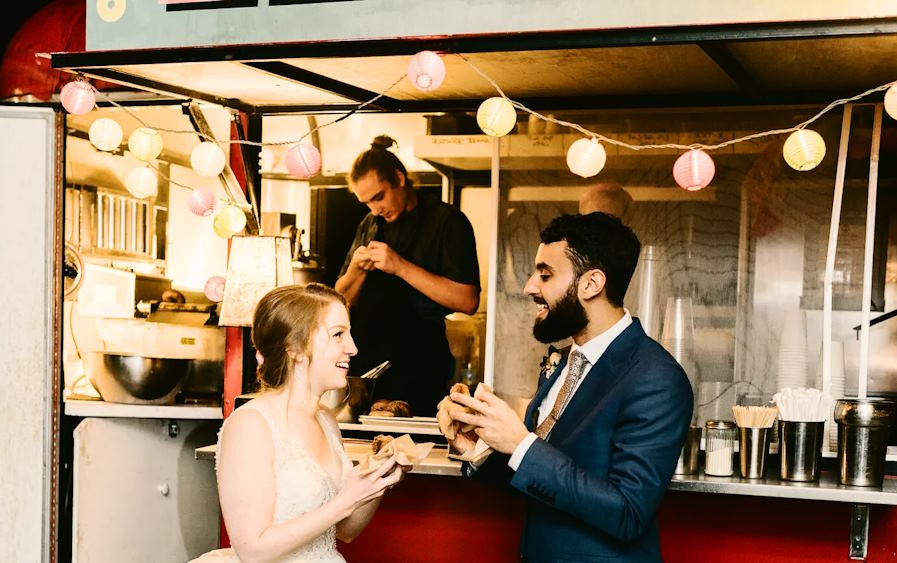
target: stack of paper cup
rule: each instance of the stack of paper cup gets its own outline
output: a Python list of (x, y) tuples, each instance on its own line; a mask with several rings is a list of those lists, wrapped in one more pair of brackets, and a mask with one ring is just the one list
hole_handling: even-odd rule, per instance
[[(836, 401), (845, 397), (845, 378), (844, 345), (843, 341), (833, 341), (831, 344), (831, 363), (830, 396)], [(832, 421), (830, 416), (826, 423), (826, 434), (828, 437), (830, 451), (837, 451), (837, 425)], [(816, 389), (823, 390), (823, 350), (820, 349), (819, 360), (817, 364), (816, 377)]]
[(780, 339), (778, 366), (777, 389), (807, 387), (807, 328), (805, 312), (800, 310), (786, 312)]

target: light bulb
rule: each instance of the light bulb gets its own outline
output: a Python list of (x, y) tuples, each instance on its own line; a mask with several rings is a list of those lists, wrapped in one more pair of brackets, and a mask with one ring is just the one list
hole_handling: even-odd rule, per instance
[(158, 192), (158, 182), (156, 174), (149, 167), (143, 166), (138, 166), (131, 170), (127, 175), (125, 181), (125, 185), (129, 192), (138, 198), (142, 199), (155, 196)]
[(134, 157), (140, 160), (148, 162), (153, 160), (161, 154), (163, 147), (163, 142), (160, 134), (154, 129), (146, 127), (140, 127), (132, 132), (128, 140), (128, 149)]
[(516, 124), (516, 111), (510, 101), (502, 97), (491, 97), (483, 102), (479, 107), (477, 113), (477, 122), (482, 131), (488, 135), (498, 137), (506, 135), (513, 129)]
[(800, 129), (790, 134), (783, 146), (783, 156), (788, 165), (796, 170), (803, 171), (811, 170), (820, 164), (826, 152), (825, 142), (819, 133), (808, 129)]
[(207, 177), (215, 177), (221, 174), (225, 165), (225, 155), (223, 151), (216, 143), (205, 141), (196, 145), (191, 152), (190, 159), (191, 166), (200, 176)]
[(715, 166), (712, 159), (706, 152), (696, 149), (692, 149), (681, 155), (676, 161), (673, 168), (673, 175), (675, 180), (679, 186), (688, 191), (697, 191), (707, 186), (712, 180), (715, 173)]
[(884, 97), (884, 108), (890, 117), (897, 120), (897, 83), (888, 88)]
[(422, 91), (431, 91), (437, 89), (442, 83), (445, 77), (446, 71), (445, 65), (441, 57), (436, 52), (425, 50), (414, 55), (409, 63), (408, 70), (408, 77), (412, 84), (418, 89)]
[(573, 173), (584, 178), (592, 177), (599, 173), (603, 168), (606, 162), (606, 152), (602, 144), (593, 138), (582, 138), (574, 142), (568, 150), (566, 158), (567, 165)]
[(108, 118), (98, 118), (92, 123), (89, 129), (89, 140), (99, 151), (115, 151), (120, 145), (123, 138), (123, 132), (121, 127), (115, 120)]

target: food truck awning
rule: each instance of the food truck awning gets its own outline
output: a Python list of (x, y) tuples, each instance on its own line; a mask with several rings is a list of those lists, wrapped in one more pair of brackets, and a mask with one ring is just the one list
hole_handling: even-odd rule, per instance
[[(495, 80), (507, 96), (535, 109), (727, 106), (766, 104), (818, 104), (854, 95), (897, 78), (897, 17), (865, 19), (577, 30), (374, 39), (107, 50), (51, 54), (52, 67), (119, 84), (157, 95), (208, 101), (255, 114), (344, 112), (388, 90), (364, 109), (394, 112), (475, 110), (485, 97), (496, 95), (496, 89), (479, 71)], [(425, 49), (443, 53), (448, 78), (438, 90), (423, 93), (403, 79), (411, 55)]]

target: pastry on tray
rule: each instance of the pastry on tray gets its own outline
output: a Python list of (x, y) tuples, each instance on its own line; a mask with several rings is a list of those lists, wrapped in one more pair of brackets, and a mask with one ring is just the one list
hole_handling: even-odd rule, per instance
[(412, 412), (410, 406), (407, 402), (399, 400), (395, 400), (379, 399), (372, 404), (370, 411), (370, 416), (389, 417), (412, 417)]

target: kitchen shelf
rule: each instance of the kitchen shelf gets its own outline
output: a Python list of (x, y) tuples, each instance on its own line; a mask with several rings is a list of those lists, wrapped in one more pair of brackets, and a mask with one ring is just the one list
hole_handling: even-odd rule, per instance
[(897, 505), (897, 478), (885, 478), (882, 488), (845, 486), (838, 483), (838, 473), (822, 471), (818, 482), (791, 482), (773, 478), (750, 480), (735, 476), (731, 477), (706, 476), (703, 472), (695, 475), (677, 475), (673, 477), (669, 489), (676, 491), (698, 492), (752, 496), (799, 499), (830, 501), (884, 505)]
[(363, 431), (381, 433), (402, 433), (424, 435), (442, 436), (441, 432), (436, 428), (424, 428), (419, 425), (410, 425), (406, 427), (398, 424), (385, 424), (381, 425), (377, 424), (343, 423), (339, 423), (340, 430), (348, 430)]
[(65, 414), (70, 416), (91, 417), (136, 418), (150, 418), (190, 420), (206, 419), (211, 420), (219, 420), (223, 419), (222, 407), (182, 405), (148, 405), (113, 403), (103, 401), (87, 400), (65, 400)]

